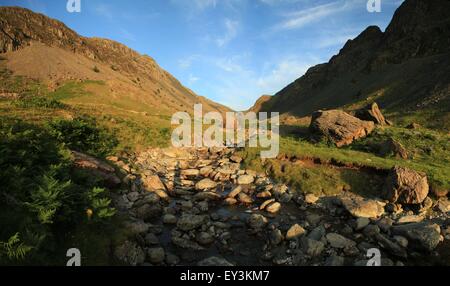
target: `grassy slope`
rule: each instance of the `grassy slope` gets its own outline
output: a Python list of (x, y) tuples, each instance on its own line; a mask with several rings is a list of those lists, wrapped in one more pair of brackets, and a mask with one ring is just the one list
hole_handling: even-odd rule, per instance
[[(369, 167), (380, 170), (388, 170), (396, 165), (404, 166), (427, 173), (433, 188), (450, 188), (450, 135), (426, 129), (412, 130), (395, 127), (386, 127), (377, 129), (372, 135), (345, 148), (336, 148), (323, 143), (313, 144), (304, 136), (285, 136), (280, 139), (280, 153), (301, 158), (319, 159), (323, 162), (333, 162), (335, 166), (341, 163), (358, 167)], [(358, 193), (375, 195), (379, 194), (383, 180), (382, 176), (371, 172), (363, 172), (348, 168), (343, 168), (306, 164), (292, 164), (278, 160), (270, 160), (264, 164), (259, 160), (259, 149), (246, 149), (243, 153), (247, 167), (261, 171), (269, 169), (276, 179), (292, 184), (297, 187), (300, 191), (305, 192), (333, 194), (345, 190), (350, 190)], [(412, 158), (407, 161), (390, 156), (384, 157), (378, 155), (375, 149), (376, 144), (382, 142), (390, 136), (404, 145)]]

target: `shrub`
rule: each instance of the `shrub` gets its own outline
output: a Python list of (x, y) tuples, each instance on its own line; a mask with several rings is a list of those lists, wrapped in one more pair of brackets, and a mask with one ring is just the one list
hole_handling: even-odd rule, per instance
[(16, 263), (40, 264), (48, 262), (49, 255), (56, 253), (59, 243), (57, 238), (75, 229), (82, 223), (87, 221), (85, 213), (88, 208), (94, 210), (95, 217), (92, 223), (104, 222), (115, 214), (115, 210), (110, 207), (111, 202), (105, 189), (99, 188), (95, 180), (88, 180), (74, 176), (69, 150), (51, 135), (48, 129), (25, 123), (16, 119), (4, 119), (0, 117), (0, 194), (0, 219), (1, 223), (0, 234), (0, 265), (10, 265)]
[(93, 69), (94, 72), (99, 73), (100, 73), (100, 71), (98, 67), (96, 66), (94, 66)]
[(54, 120), (47, 125), (51, 135), (59, 142), (62, 143), (70, 149), (77, 151), (84, 152), (96, 156), (102, 157), (108, 155), (118, 143), (116, 138), (105, 129), (98, 126), (95, 119), (88, 117), (80, 117), (73, 120), (58, 119)]
[(24, 108), (39, 108), (58, 109), (63, 109), (68, 107), (64, 104), (54, 99), (50, 99), (43, 97), (26, 97), (28, 98), (24, 98), (14, 101), (13, 104), (15, 107)]

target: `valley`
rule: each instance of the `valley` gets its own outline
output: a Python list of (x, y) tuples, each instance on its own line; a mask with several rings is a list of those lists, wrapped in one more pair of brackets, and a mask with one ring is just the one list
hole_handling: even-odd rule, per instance
[(400, 7), (385, 32), (371, 25), (328, 62), (311, 68), (307, 73), (274, 95), (262, 96), (249, 111), (256, 112), (281, 112), (279, 154), (274, 158), (261, 158), (262, 147), (222, 147), (173, 148), (171, 115), (181, 111), (193, 116), (195, 104), (202, 104), (203, 112), (217, 112), (224, 117), (231, 109), (194, 93), (157, 64), (150, 56), (142, 55), (115, 41), (80, 36), (61, 22), (19, 7), (0, 7), (0, 265), (66, 265), (66, 249), (76, 247), (82, 252), (82, 265), (153, 266), (367, 266), (370, 250), (380, 250), (382, 266), (448, 266), (450, 259), (450, 128), (449, 12), (448, 1), (407, 0)]

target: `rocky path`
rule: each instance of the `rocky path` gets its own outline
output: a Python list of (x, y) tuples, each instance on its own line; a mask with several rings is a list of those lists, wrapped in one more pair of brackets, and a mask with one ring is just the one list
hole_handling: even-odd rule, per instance
[(317, 197), (311, 194), (305, 195), (285, 185), (273, 182), (268, 176), (241, 168), (241, 158), (235, 155), (233, 149), (199, 149), (153, 149), (129, 159), (126, 164), (118, 158), (109, 158), (120, 168), (126, 189), (114, 197), (115, 206), (126, 219), (125, 226), (130, 234), (130, 239), (115, 249), (115, 256), (124, 263), (132, 265), (328, 265), (336, 266), (349, 265), (366, 265), (368, 249), (381, 249), (382, 265), (395, 265), (447, 263), (450, 236), (449, 205), (448, 200), (434, 201), (428, 199), (414, 210), (376, 198), (368, 199), (347, 192), (335, 197)]

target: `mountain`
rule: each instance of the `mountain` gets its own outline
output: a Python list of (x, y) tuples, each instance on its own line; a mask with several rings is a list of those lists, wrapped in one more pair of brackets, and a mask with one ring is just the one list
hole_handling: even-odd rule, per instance
[(7, 60), (7, 68), (15, 74), (39, 80), (46, 83), (50, 88), (54, 89), (68, 81), (79, 81), (92, 80), (105, 82), (107, 87), (101, 90), (112, 100), (133, 102), (142, 109), (148, 109), (161, 114), (170, 114), (176, 111), (192, 111), (194, 103), (202, 103), (205, 111), (227, 112), (228, 108), (197, 95), (192, 91), (185, 87), (169, 73), (161, 68), (150, 56), (142, 55), (122, 44), (111, 40), (98, 38), (89, 38), (81, 36), (61, 22), (23, 8), (15, 7), (0, 7), (0, 52)]
[(450, 0), (406, 0), (397, 10), (385, 32), (374, 26), (369, 27), (353, 40), (349, 40), (336, 56), (332, 57), (329, 62), (312, 67), (301, 77), (286, 87), (264, 103), (258, 102), (260, 111), (277, 111), (286, 116), (304, 117), (319, 109), (342, 108), (352, 110), (375, 101), (389, 114), (399, 121), (412, 118), (432, 127), (442, 127), (450, 131)]

